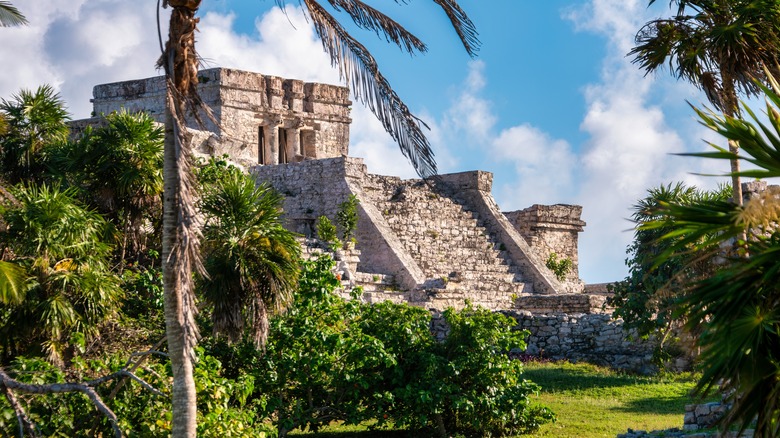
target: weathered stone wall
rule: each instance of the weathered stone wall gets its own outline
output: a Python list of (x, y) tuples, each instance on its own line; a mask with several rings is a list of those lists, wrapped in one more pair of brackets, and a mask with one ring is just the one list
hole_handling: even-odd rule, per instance
[(647, 431), (629, 429), (627, 433), (617, 435), (617, 438), (752, 438), (754, 435), (754, 431), (749, 429), (740, 434), (734, 431), (723, 433), (719, 431), (711, 431), (717, 424), (718, 420), (724, 416), (730, 408), (729, 404), (717, 402), (709, 402), (711, 403), (695, 404), (686, 405), (682, 429), (677, 428), (647, 432)]
[(573, 266), (567, 276), (567, 281), (574, 282), (579, 281), (578, 261), (578, 234), (584, 230), (585, 222), (580, 219), (582, 210), (582, 206), (561, 204), (551, 205), (540, 205), (536, 204), (526, 209), (504, 213), (512, 225), (516, 228), (542, 260), (546, 261), (551, 254), (555, 253), (559, 259), (566, 258), (572, 260)]
[[(536, 284), (548, 285), (550, 294), (555, 292), (556, 283), (549, 283), (550, 273), (529, 251), (527, 245), (498, 210), (490, 194), (490, 173), (476, 172), (441, 176), (441, 180), (435, 187), (418, 180), (403, 181), (398, 178), (369, 175), (361, 159), (344, 157), (252, 168), (260, 182), (267, 181), (285, 196), (285, 221), (290, 229), (308, 236), (316, 235), (315, 221), (321, 214), (335, 221), (339, 204), (353, 194), (360, 200), (358, 227), (356, 235), (360, 258), (355, 275), (365, 287), (367, 278), (379, 277), (383, 283), (390, 277), (396, 282), (396, 292), (381, 287), (371, 291), (371, 301), (385, 296), (397, 301), (399, 291), (404, 291), (407, 300), (413, 304), (440, 309), (450, 306), (460, 308), (468, 300), (492, 309), (511, 309), (514, 298), (537, 292)], [(473, 198), (482, 204), (474, 205), (463, 199), (453, 199), (453, 185), (445, 182), (461, 180), (479, 181), (479, 194)], [(501, 234), (502, 229), (514, 233), (514, 241), (507, 241), (507, 233)], [(494, 224), (503, 220), (503, 228)], [(484, 224), (493, 224), (492, 230)]]
[(645, 341), (641, 340), (629, 341), (621, 320), (613, 320), (609, 314), (589, 313), (561, 313), (545, 315), (535, 314), (525, 311), (511, 311), (506, 313), (518, 320), (519, 327), (530, 331), (530, 335), (527, 339), (527, 353), (557, 360), (579, 361), (646, 374), (650, 374), (658, 370), (653, 364), (653, 352), (655, 345), (652, 340)]
[(524, 295), (519, 297), (515, 300), (513, 308), (519, 310), (529, 312), (533, 314), (565, 314), (588, 313), (611, 314), (612, 309), (607, 309), (605, 306), (607, 296), (603, 295), (589, 294), (580, 294), (540, 295)]
[[(310, 158), (336, 157), (348, 154), (350, 111), (349, 90), (344, 87), (313, 83), (223, 68), (215, 68), (199, 71), (199, 92), (204, 102), (211, 108), (217, 124), (204, 116), (205, 127), (198, 127), (194, 120), (189, 120), (188, 125), (194, 129), (202, 129), (212, 133), (221, 140), (209, 143), (209, 153), (216, 155), (228, 154), (233, 161), (246, 165), (294, 162)], [(106, 114), (123, 108), (132, 112), (146, 111), (159, 122), (163, 122), (166, 88), (163, 76), (145, 79), (98, 85), (93, 90), (94, 114)]]

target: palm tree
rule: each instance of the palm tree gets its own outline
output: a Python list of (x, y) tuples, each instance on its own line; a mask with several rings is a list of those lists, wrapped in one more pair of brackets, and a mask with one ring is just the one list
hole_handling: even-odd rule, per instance
[[(659, 239), (674, 229), (665, 227), (648, 229), (642, 225), (658, 220), (661, 206), (670, 204), (685, 205), (720, 202), (727, 203), (732, 191), (729, 186), (724, 185), (713, 191), (700, 190), (695, 187), (677, 183), (649, 189), (646, 197), (639, 200), (633, 207), (632, 221), (637, 224), (633, 241), (627, 250), (628, 256), (626, 263), (630, 274), (623, 280), (609, 286), (613, 295), (607, 300), (615, 310), (612, 316), (622, 318), (626, 327), (637, 330), (640, 336), (656, 335), (660, 340), (659, 347), (663, 349), (669, 334), (684, 322), (685, 316), (676, 313), (678, 303), (685, 294), (687, 285), (712, 273), (723, 265), (715, 262), (720, 258), (703, 256), (693, 257), (688, 254), (668, 258), (657, 264), (657, 257), (674, 245), (682, 236), (676, 239), (668, 238), (663, 240)], [(699, 245), (696, 252), (702, 252)], [(697, 335), (698, 331), (690, 334)]]
[[(167, 107), (165, 120), (163, 238), (163, 260), (166, 331), (174, 377), (173, 394), (173, 433), (174, 438), (196, 436), (196, 408), (195, 385), (192, 376), (192, 354), (198, 335), (194, 317), (196, 312), (192, 274), (193, 269), (204, 271), (199, 256), (198, 218), (194, 206), (194, 192), (189, 151), (189, 139), (184, 128), (185, 110), (197, 117), (201, 114), (209, 115), (197, 93), (197, 73), (199, 60), (195, 49), (196, 13), (202, 0), (163, 0), (163, 7), (172, 6), (168, 39), (158, 65), (164, 68), (168, 85)], [(374, 58), (362, 44), (350, 35), (334, 16), (324, 8), (319, 0), (299, 0), (307, 11), (326, 51), (357, 99), (368, 105), (394, 139), (420, 175), (428, 177), (436, 174), (435, 159), (421, 127), (424, 123), (412, 114), (381, 74)], [(359, 27), (373, 31), (407, 51), (423, 51), (427, 48), (421, 41), (388, 16), (358, 0), (327, 0), (337, 11), (346, 13)], [(479, 44), (473, 24), (455, 0), (433, 0), (443, 9), (469, 54), (474, 55)], [(276, 0), (284, 8), (285, 0)]]
[(26, 19), (23, 14), (9, 2), (0, 0), (0, 27), (4, 27), (17, 26), (24, 25), (28, 23)]
[(282, 196), (266, 184), (256, 185), (254, 179), (236, 168), (205, 194), (202, 204), (202, 210), (206, 216), (204, 231), (204, 262), (208, 276), (203, 278), (201, 290), (207, 303), (212, 307), (212, 318), (214, 333), (226, 335), (232, 342), (244, 335), (244, 328), (249, 327), (255, 345), (259, 348), (264, 348), (268, 333), (268, 313), (277, 313), (291, 302), (297, 283), (301, 250), (294, 234), (282, 226)]
[[(748, 97), (755, 95), (760, 91), (754, 80), (766, 81), (765, 67), (777, 71), (780, 58), (780, 3), (774, 0), (672, 0), (671, 4), (677, 4), (677, 12), (673, 17), (653, 20), (645, 24), (636, 35), (636, 46), (629, 53), (635, 63), (648, 73), (656, 71), (668, 63), (671, 73), (679, 79), (689, 81), (704, 91), (710, 103), (729, 118), (739, 116), (738, 93)], [(737, 204), (742, 205), (741, 185), (739, 175), (739, 161), (735, 158), (731, 163), (733, 198)], [(730, 141), (729, 149), (736, 154), (739, 147), (738, 142)]]
[(118, 310), (122, 295), (119, 278), (110, 272), (107, 265), (112, 247), (104, 241), (110, 233), (110, 226), (99, 214), (85, 209), (77, 204), (74, 191), (45, 186), (28, 186), (17, 189), (16, 203), (4, 208), (2, 217), (8, 227), (0, 236), (3, 252), (9, 259), (4, 263), (14, 266), (11, 279), (15, 276), (24, 278), (24, 286), (14, 294), (4, 293), (0, 296), (0, 330), (5, 355), (39, 345), (52, 362), (60, 363), (74, 333), (80, 333), (87, 337), (96, 334), (97, 326)]
[[(657, 258), (657, 264), (682, 255), (690, 258), (690, 245), (699, 251), (709, 251), (722, 257), (728, 241), (743, 235), (748, 236), (743, 246), (738, 248), (745, 253), (730, 257), (710, 276), (691, 284), (677, 312), (689, 316), (687, 326), (702, 333), (699, 340), (703, 373), (696, 389), (703, 395), (716, 389), (726, 394), (733, 406), (722, 425), (725, 430), (735, 423), (743, 430), (756, 419), (755, 437), (780, 437), (780, 299), (780, 186), (770, 186), (768, 190), (741, 206), (724, 202), (701, 202), (688, 205), (673, 203), (661, 204), (659, 219), (643, 225), (648, 230), (665, 228), (671, 230), (663, 237), (675, 243)], [(755, 165), (757, 169), (742, 171), (737, 175), (761, 178), (780, 178), (780, 95), (766, 88), (762, 88), (767, 98), (768, 125), (747, 109), (752, 122), (704, 111), (697, 111), (704, 124), (728, 140), (739, 141), (743, 152), (742, 156), (713, 144), (716, 151), (689, 155), (721, 159), (743, 159)]]
[(67, 125), (69, 117), (64, 104), (58, 93), (49, 85), (37, 87), (36, 91), (22, 90), (10, 100), (0, 99), (0, 113), (3, 113), (7, 126), (5, 135), (0, 136), (0, 155), (2, 168), (10, 183), (17, 183), (23, 180), (28, 181), (37, 177), (43, 168), (42, 155), (47, 147), (67, 140), (69, 129)]
[(143, 250), (144, 224), (154, 221), (161, 208), (162, 178), (163, 131), (147, 113), (134, 114), (123, 111), (105, 116), (105, 125), (93, 130), (87, 130), (78, 138), (53, 148), (48, 154), (47, 165), (51, 174), (61, 183), (81, 188), (88, 204), (93, 205), (101, 212), (112, 218), (123, 231), (122, 243), (120, 247), (120, 262), (129, 249), (131, 256), (139, 254)]

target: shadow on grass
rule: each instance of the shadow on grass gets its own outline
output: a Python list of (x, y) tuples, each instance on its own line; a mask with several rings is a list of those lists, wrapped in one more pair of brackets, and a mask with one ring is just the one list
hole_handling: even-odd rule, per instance
[(637, 413), (641, 413), (645, 412), (649, 413), (666, 414), (678, 414), (682, 417), (684, 414), (684, 406), (690, 404), (696, 404), (705, 403), (718, 400), (718, 397), (709, 397), (702, 399), (697, 396), (687, 395), (672, 395), (668, 396), (656, 396), (640, 398), (628, 401), (623, 406), (612, 408), (612, 410), (620, 412)]
[(597, 388), (601, 389), (640, 385), (649, 383), (653, 383), (653, 378), (626, 374), (604, 373), (595, 372), (589, 367), (581, 365), (562, 364), (561, 366), (547, 366), (538, 368), (531, 366), (526, 367), (523, 374), (525, 378), (541, 386), (543, 392), (579, 391)]

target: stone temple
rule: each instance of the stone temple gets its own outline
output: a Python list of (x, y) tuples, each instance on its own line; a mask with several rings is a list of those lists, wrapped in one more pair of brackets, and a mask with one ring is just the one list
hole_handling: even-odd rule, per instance
[[(537, 312), (554, 311), (556, 307), (592, 309), (603, 303), (603, 295), (588, 293), (578, 274), (578, 233), (584, 231), (580, 205), (535, 205), (523, 210), (502, 213), (491, 195), (492, 173), (480, 171), (445, 174), (431, 182), (370, 174), (360, 158), (349, 156), (350, 99), (347, 88), (216, 67), (199, 72), (201, 97), (212, 108), (217, 124), (207, 122), (204, 130), (190, 122), (197, 153), (204, 156), (227, 156), (254, 174), (258, 181), (267, 181), (286, 196), (284, 208), (287, 228), (313, 238), (316, 219), (323, 214), (334, 221), (339, 204), (354, 194), (360, 202), (356, 249), (339, 252), (339, 268), (346, 288), (362, 285), (366, 302), (389, 300), (435, 309), (464, 306), (465, 300), (493, 309), (524, 309)], [(160, 77), (94, 86), (94, 115), (107, 114), (117, 110), (144, 111), (162, 122), (166, 82)], [(574, 262), (562, 282), (545, 264), (551, 253)], [(73, 122), (75, 131), (89, 124), (101, 123), (99, 117)]]

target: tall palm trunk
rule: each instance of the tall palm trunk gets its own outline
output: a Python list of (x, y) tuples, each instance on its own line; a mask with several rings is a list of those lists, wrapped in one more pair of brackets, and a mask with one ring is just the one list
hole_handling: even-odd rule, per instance
[(193, 358), (187, 344), (188, 319), (183, 301), (180, 260), (175, 254), (179, 239), (178, 218), (179, 176), (176, 153), (174, 121), (170, 108), (166, 108), (163, 172), (164, 180), (162, 259), (164, 296), (164, 311), (169, 354), (173, 371), (172, 409), (173, 417), (172, 434), (173, 438), (184, 437), (195, 437), (197, 428), (196, 417), (196, 389), (193, 374)]
[(195, 88), (197, 81), (197, 59), (194, 34), (197, 21), (195, 15), (201, 0), (169, 0), (164, 3), (173, 7), (170, 22), (169, 39), (159, 63), (165, 68), (167, 80), (167, 95), (163, 168), (164, 191), (163, 212), (163, 251), (162, 255), (165, 316), (169, 352), (174, 380), (173, 385), (172, 410), (173, 417), (172, 438), (190, 438), (196, 436), (197, 422), (196, 389), (193, 374), (194, 350), (198, 335), (195, 320), (196, 307), (194, 298), (193, 269), (202, 269), (199, 251), (200, 230), (198, 217), (195, 213), (190, 153), (190, 136), (186, 133), (185, 107), (193, 108), (200, 103)]

